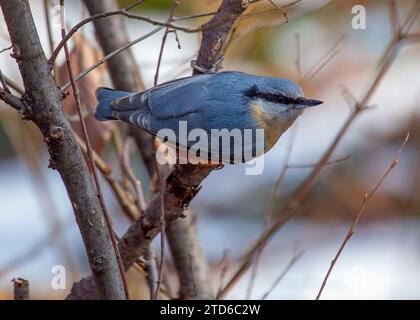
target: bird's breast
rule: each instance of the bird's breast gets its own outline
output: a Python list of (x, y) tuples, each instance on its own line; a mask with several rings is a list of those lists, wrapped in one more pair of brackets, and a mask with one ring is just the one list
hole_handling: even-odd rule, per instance
[(251, 110), (254, 120), (259, 128), (264, 130), (265, 151), (270, 150), (276, 143), (280, 137), (287, 129), (290, 125), (288, 119), (284, 119), (280, 116), (274, 116), (265, 112), (263, 104), (258, 100), (252, 102), (251, 106)]

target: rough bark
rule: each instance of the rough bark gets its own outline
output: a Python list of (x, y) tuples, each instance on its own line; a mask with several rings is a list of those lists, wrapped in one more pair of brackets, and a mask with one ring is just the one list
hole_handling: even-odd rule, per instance
[[(177, 165), (166, 180), (166, 187), (164, 195), (165, 203), (165, 214), (167, 222), (169, 223), (183, 214), (183, 210), (187, 207), (198, 191), (201, 183), (215, 168), (210, 166)], [(119, 243), (120, 250), (124, 263), (125, 268), (128, 269), (145, 251), (152, 241), (160, 233), (161, 198), (160, 194), (156, 194), (151, 201), (142, 218), (131, 225)], [(246, 8), (244, 0), (224, 0), (216, 15), (206, 25), (216, 25), (221, 27), (211, 28), (204, 32), (198, 57), (197, 65), (202, 66), (208, 66), (212, 67), (220, 58), (221, 51), (224, 43), (228, 37), (234, 22)], [(94, 291), (90, 286), (94, 285), (90, 277), (81, 280), (73, 286), (72, 291), (67, 299), (90, 299), (95, 298)]]
[(30, 294), (29, 287), (29, 281), (22, 278), (15, 278), (17, 279), (13, 279), (12, 281), (14, 285), (14, 300), (29, 300), (29, 292)]
[[(213, 18), (203, 26), (203, 34), (200, 48), (197, 60), (197, 65), (204, 69), (217, 71), (215, 67), (220, 62), (223, 57), (223, 50), (231, 32), (232, 27), (241, 14), (246, 10), (249, 2), (248, 0), (224, 0), (221, 4)], [(201, 73), (196, 68), (194, 74)]]
[(118, 270), (117, 262), (108, 231), (104, 226), (103, 213), (97, 197), (95, 188), (84, 158), (61, 107), (61, 95), (53, 80), (50, 67), (44, 54), (27, 0), (1, 0), (0, 3), (13, 46), (13, 56), (17, 61), (24, 84), (25, 93), (22, 99), (25, 105), (29, 106), (26, 116), (36, 124), (42, 133), (51, 157), (49, 167), (57, 169), (66, 187), (83, 240), (100, 298), (107, 299), (125, 299), (123, 287)]

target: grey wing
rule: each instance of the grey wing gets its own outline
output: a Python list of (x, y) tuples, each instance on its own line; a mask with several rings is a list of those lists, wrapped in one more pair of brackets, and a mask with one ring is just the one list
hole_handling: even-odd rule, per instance
[(189, 77), (173, 81), (151, 89), (146, 93), (147, 97), (148, 106), (154, 116), (158, 119), (174, 119), (198, 110), (208, 98), (209, 93), (208, 88), (208, 81), (214, 75), (210, 74), (202, 75)]
[(112, 104), (114, 115), (119, 119), (141, 127), (154, 134), (162, 128), (159, 124), (160, 119), (163, 125), (171, 124), (171, 119), (174, 120), (174, 125), (178, 123), (179, 119), (183, 119), (188, 115), (197, 111), (209, 100), (208, 82), (214, 74), (203, 74), (174, 80), (157, 86), (143, 92), (137, 93), (115, 100)]

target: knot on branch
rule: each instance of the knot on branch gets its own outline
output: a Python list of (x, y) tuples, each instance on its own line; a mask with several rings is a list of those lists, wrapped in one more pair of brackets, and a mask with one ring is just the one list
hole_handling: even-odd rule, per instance
[[(201, 64), (196, 60), (192, 60), (190, 63), (191, 68), (192, 68), (199, 73), (206, 74), (206, 73), (217, 72), (220, 68), (224, 59), (223, 56), (220, 56), (215, 63), (209, 66), (205, 66)], [(218, 48), (214, 50), (214, 55), (216, 55), (216, 51), (217, 51), (221, 48)]]
[(177, 177), (176, 171), (173, 171), (168, 177), (166, 182), (167, 188), (167, 192), (171, 193), (180, 201), (181, 207), (186, 208), (202, 187), (198, 185), (187, 185), (182, 182), (180, 178)]
[(242, 0), (241, 3), (241, 7), (243, 10), (247, 9), (250, 3), (250, 0)]
[(56, 126), (53, 126), (48, 132), (46, 139), (45, 139), (47, 143), (53, 143), (51, 144), (62, 145), (64, 142), (64, 138), (65, 134), (64, 128)]
[(103, 270), (103, 266), (106, 260), (106, 257), (102, 255), (97, 256), (93, 257), (91, 266), (94, 271), (101, 271), (102, 268)]

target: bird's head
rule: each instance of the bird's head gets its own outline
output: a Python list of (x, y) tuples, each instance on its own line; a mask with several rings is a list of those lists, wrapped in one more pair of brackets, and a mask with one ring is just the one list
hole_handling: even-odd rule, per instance
[(258, 77), (248, 89), (244, 91), (244, 98), (249, 105), (254, 120), (258, 127), (264, 130), (265, 136), (264, 138), (266, 150), (270, 149), (277, 141), (280, 137), (294, 122), (305, 108), (318, 105), (324, 102), (318, 100), (308, 99), (304, 97), (302, 89), (293, 81), (286, 79), (282, 79)]
[(259, 105), (263, 112), (270, 118), (281, 118), (293, 121), (302, 113), (305, 108), (314, 106), (324, 103), (320, 100), (308, 99), (304, 97), (302, 89), (293, 81), (285, 79), (262, 77), (253, 83), (254, 84), (244, 91), (245, 98)]

